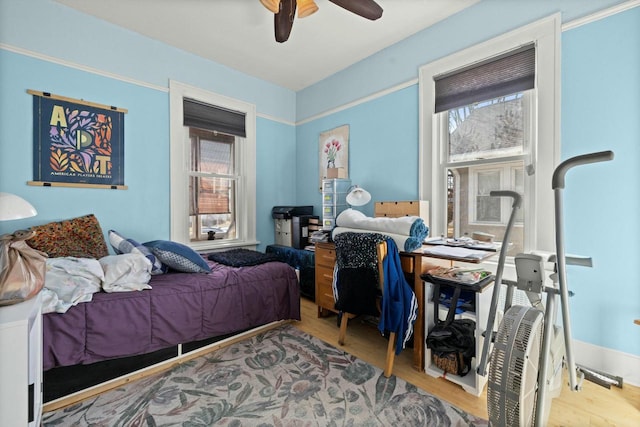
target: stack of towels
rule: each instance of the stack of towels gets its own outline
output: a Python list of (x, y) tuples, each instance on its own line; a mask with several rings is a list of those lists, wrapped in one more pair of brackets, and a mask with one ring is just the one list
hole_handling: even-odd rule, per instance
[(423, 219), (417, 216), (408, 216), (395, 218), (383, 217), (367, 217), (362, 212), (352, 209), (347, 209), (338, 215), (336, 222), (337, 227), (333, 230), (332, 234), (334, 237), (339, 234), (345, 232), (361, 232), (378, 233), (386, 235), (392, 238), (401, 251), (410, 252), (415, 250), (421, 247), (424, 240), (428, 235), (429, 230)]

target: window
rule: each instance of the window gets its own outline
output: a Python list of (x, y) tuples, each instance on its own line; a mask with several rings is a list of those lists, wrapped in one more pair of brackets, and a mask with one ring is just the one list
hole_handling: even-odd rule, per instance
[[(447, 211), (447, 237), (471, 236), (473, 232), (482, 232), (498, 236), (503, 234), (511, 213), (511, 199), (490, 197), (490, 191), (508, 189), (524, 194), (523, 177), (524, 161), (530, 150), (530, 130), (531, 91), (527, 90), (449, 109), (439, 114), (439, 121), (447, 121), (448, 131), (440, 143), (447, 156), (443, 163), (449, 176), (448, 190), (451, 203)], [(514, 245), (511, 251), (515, 253), (523, 252), (524, 218), (524, 207), (517, 212), (517, 221), (510, 237)]]
[(198, 250), (235, 246), (256, 245), (255, 216), (255, 106), (172, 81), (170, 85), (171, 125), (171, 239), (186, 244)]
[(550, 185), (553, 168), (559, 156), (559, 100), (558, 96), (559, 68), (558, 51), (559, 17), (557, 15), (426, 65), (420, 69), (421, 114), (420, 197), (431, 201), (431, 235), (461, 237), (479, 231), (495, 235), (497, 241), (502, 239), (511, 211), (512, 199), (489, 197), (491, 190), (513, 190), (523, 195), (523, 205), (516, 217), (510, 240), (513, 244), (510, 254), (536, 249), (553, 251), (553, 193)]
[(222, 239), (234, 240), (236, 236), (234, 225), (236, 221), (236, 191), (238, 177), (234, 173), (236, 169), (236, 137), (232, 135), (222, 134), (212, 131), (195, 128), (189, 128), (191, 143), (191, 164), (189, 174), (190, 241)]

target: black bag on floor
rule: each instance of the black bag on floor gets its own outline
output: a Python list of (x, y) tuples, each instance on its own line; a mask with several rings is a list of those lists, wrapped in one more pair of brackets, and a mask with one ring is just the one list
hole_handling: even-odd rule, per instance
[(460, 287), (456, 286), (446, 320), (442, 322), (438, 316), (438, 309), (440, 298), (440, 284), (434, 284), (434, 315), (435, 325), (429, 332), (426, 339), (426, 345), (431, 351), (432, 362), (446, 373), (462, 376), (466, 375), (471, 369), (471, 361), (475, 354), (475, 321), (468, 319), (454, 319), (455, 312), (460, 291)]

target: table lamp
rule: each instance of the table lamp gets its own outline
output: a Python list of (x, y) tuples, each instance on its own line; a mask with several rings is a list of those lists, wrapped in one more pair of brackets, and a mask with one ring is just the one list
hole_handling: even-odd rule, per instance
[(365, 205), (370, 202), (371, 198), (371, 194), (364, 189), (355, 185), (350, 190), (346, 198), (346, 202), (351, 206), (361, 206)]
[(20, 197), (10, 193), (0, 192), (0, 221), (13, 220), (27, 218), (37, 215), (36, 209), (27, 201)]

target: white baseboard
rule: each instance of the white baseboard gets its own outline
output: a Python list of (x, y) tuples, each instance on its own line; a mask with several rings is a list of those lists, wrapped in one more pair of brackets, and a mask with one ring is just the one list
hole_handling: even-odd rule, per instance
[(586, 367), (622, 378), (623, 384), (627, 384), (640, 387), (640, 357), (635, 355), (630, 354), (580, 341), (573, 340), (573, 350), (577, 363)]

